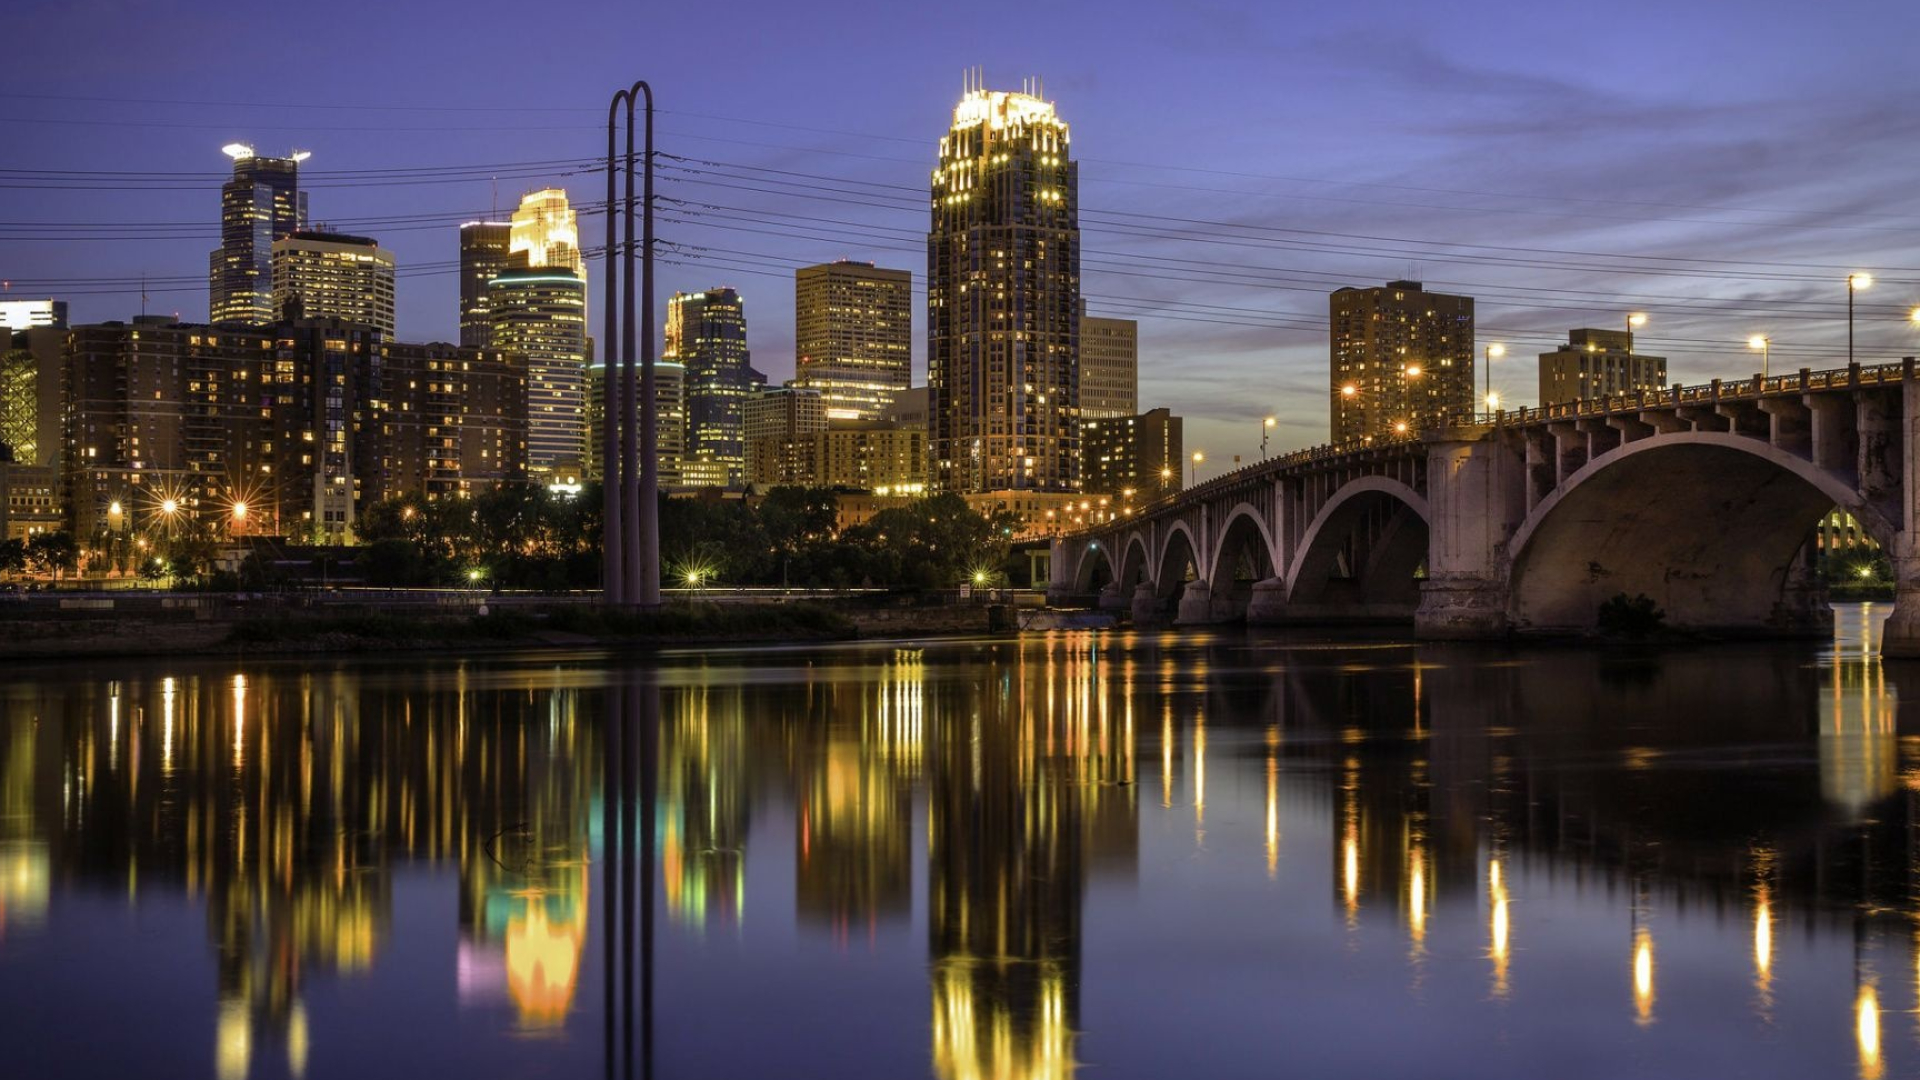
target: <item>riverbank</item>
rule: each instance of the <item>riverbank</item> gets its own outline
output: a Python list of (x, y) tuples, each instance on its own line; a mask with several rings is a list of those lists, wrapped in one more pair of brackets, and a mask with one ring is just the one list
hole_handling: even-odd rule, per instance
[(973, 605), (882, 605), (826, 602), (674, 604), (650, 613), (619, 612), (588, 604), (331, 606), (213, 604), (184, 596), (175, 605), (20, 607), (0, 611), (0, 661), (157, 656), (287, 655), (413, 651), (446, 654), (557, 648), (635, 647), (836, 641), (875, 637), (921, 637), (987, 633), (995, 626), (988, 607)]

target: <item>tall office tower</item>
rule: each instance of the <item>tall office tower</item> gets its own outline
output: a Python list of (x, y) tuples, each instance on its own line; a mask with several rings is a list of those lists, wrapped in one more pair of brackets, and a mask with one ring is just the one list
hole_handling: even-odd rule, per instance
[(370, 238), (303, 230), (272, 243), (272, 285), (274, 310), (278, 319), (337, 319), (373, 327), (390, 339), (395, 333), (395, 263), (392, 253)]
[(745, 480), (744, 404), (755, 389), (757, 373), (750, 365), (743, 300), (733, 288), (718, 288), (699, 293), (673, 295), (668, 304), (665, 357), (684, 365), (686, 385), (686, 435), (682, 469), (683, 482), (695, 486), (740, 486)]
[(790, 386), (766, 391), (746, 400), (744, 407), (744, 424), (747, 458), (747, 482), (760, 486), (810, 485), (815, 482), (812, 473), (812, 437), (824, 433), (828, 427), (826, 402), (820, 390)]
[(1069, 159), (1069, 131), (1052, 104), (1029, 92), (990, 91), (971, 77), (939, 150), (939, 164), (932, 174), (931, 226), (928, 238), (928, 346), (933, 484), (939, 489), (967, 493), (1009, 490), (1063, 492), (1078, 491), (1079, 327), (1079, 233), (1077, 225), (1077, 166)]
[(221, 205), (221, 246), (209, 254), (210, 322), (219, 325), (265, 325), (275, 320), (271, 289), (271, 245), (306, 226), (306, 196), (298, 190), (298, 164), (310, 157), (306, 151), (296, 151), (286, 158), (258, 157), (248, 144), (232, 143), (222, 149), (233, 161), (233, 178), (223, 186)]
[(1088, 316), (1082, 299), (1080, 327), (1080, 416), (1084, 420), (1132, 417), (1138, 412), (1138, 322), (1133, 320)]
[(1584, 328), (1569, 330), (1569, 343), (1558, 346), (1555, 351), (1539, 355), (1539, 404), (1544, 406), (1581, 400), (1667, 389), (1667, 358), (1633, 353), (1631, 335), (1628, 331)]
[(1082, 426), (1083, 476), (1086, 493), (1116, 496), (1140, 505), (1183, 488), (1183, 420), (1162, 407), (1137, 416), (1084, 421)]
[(463, 224), (460, 229), (460, 345), (471, 348), (485, 348), (490, 344), (491, 324), (487, 285), (504, 270), (528, 266), (524, 253), (510, 250), (511, 226), (509, 222), (474, 221)]
[(911, 365), (911, 271), (876, 268), (873, 264), (843, 260), (796, 270), (796, 385), (821, 392), (829, 418), (837, 420), (877, 420), (891, 395), (910, 386)]
[(1344, 287), (1330, 294), (1330, 351), (1331, 439), (1338, 442), (1419, 431), (1471, 420), (1474, 410), (1474, 299), (1425, 291), (1419, 281), (1392, 281), (1383, 286), (1362, 288)]
[[(685, 443), (686, 409), (685, 367), (679, 363), (655, 359), (656, 437), (658, 482), (663, 488), (682, 485), (682, 461)], [(595, 362), (591, 370), (591, 387), (588, 404), (590, 427), (585, 471), (588, 478), (598, 479), (603, 476), (601, 457), (604, 437), (603, 414), (605, 366)], [(640, 379), (636, 368), (636, 385)]]
[(509, 252), (524, 257), (528, 268), (553, 268), (569, 270), (585, 278), (575, 214), (563, 189), (549, 188), (529, 193), (522, 198), (520, 205), (510, 220)]
[(581, 468), (585, 463), (587, 434), (586, 284), (579, 275), (563, 268), (507, 269), (488, 284), (492, 347), (521, 358), (527, 386), (527, 473), (541, 479), (561, 467)]
[(35, 300), (0, 300), (0, 327), (17, 332), (30, 329), (45, 328), (64, 330), (68, 327), (68, 301), (52, 299)]

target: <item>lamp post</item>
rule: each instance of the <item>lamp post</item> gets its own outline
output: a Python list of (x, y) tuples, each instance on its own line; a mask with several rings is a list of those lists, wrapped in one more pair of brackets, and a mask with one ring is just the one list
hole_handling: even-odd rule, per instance
[(1764, 335), (1755, 335), (1750, 337), (1747, 344), (1750, 349), (1762, 352), (1763, 362), (1761, 376), (1763, 380), (1768, 377), (1770, 364), (1770, 336)]
[(1155, 498), (1164, 497), (1170, 488), (1171, 479), (1173, 475), (1173, 470), (1169, 467), (1163, 467), (1160, 472), (1161, 485)]
[(1491, 375), (1494, 360), (1504, 356), (1506, 352), (1505, 346), (1500, 343), (1490, 343), (1485, 350), (1486, 361), (1485, 396), (1489, 413), (1497, 406), (1498, 399), (1491, 386)]
[(1627, 354), (1628, 368), (1631, 369), (1634, 352), (1634, 331), (1646, 324), (1648, 317), (1645, 313), (1631, 313), (1626, 317), (1627, 335)]
[(1204, 454), (1200, 451), (1195, 451), (1191, 456), (1191, 472), (1190, 487), (1197, 486), (1197, 466), (1204, 461)]
[(1277, 417), (1269, 416), (1263, 420), (1260, 448), (1263, 461), (1267, 456), (1267, 451), (1269, 436), (1277, 425)]
[(1855, 358), (1855, 339), (1854, 326), (1855, 296), (1857, 292), (1869, 288), (1873, 283), (1872, 275), (1864, 272), (1849, 273), (1847, 278), (1848, 294), (1848, 352), (1849, 366), (1853, 365)]

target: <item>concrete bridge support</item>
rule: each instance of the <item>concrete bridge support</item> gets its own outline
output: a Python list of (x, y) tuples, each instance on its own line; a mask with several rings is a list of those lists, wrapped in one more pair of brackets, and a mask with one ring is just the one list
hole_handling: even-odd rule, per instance
[(1484, 439), (1480, 430), (1468, 429), (1458, 432), (1458, 439), (1429, 443), (1427, 460), (1429, 512), (1428, 572), (1415, 616), (1416, 635), (1431, 640), (1489, 638), (1506, 634), (1509, 603), (1506, 542), (1526, 513), (1527, 465), (1524, 449), (1498, 438)]
[[(1885, 657), (1920, 658), (1920, 468), (1915, 467), (1914, 456), (1920, 445), (1920, 385), (1909, 379), (1903, 382), (1903, 412), (1898, 431), (1899, 459), (1905, 465), (1898, 480), (1901, 492), (1902, 515), (1888, 554), (1894, 566), (1896, 589), (1894, 608), (1884, 626), (1881, 652)], [(1883, 469), (1867, 467), (1862, 472), (1883, 473)], [(1862, 444), (1861, 455), (1867, 457), (1867, 446)]]

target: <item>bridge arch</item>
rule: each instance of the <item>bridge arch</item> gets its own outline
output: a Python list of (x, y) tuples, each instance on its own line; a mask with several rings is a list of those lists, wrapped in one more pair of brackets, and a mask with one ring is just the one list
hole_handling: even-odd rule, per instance
[(1165, 528), (1155, 560), (1151, 580), (1157, 596), (1163, 600), (1179, 597), (1190, 566), (1196, 579), (1204, 574), (1204, 566), (1201, 562), (1201, 547), (1196, 542), (1187, 522), (1175, 520)]
[(1600, 605), (1612, 596), (1647, 594), (1666, 612), (1668, 625), (1697, 629), (1818, 630), (1827, 613), (1813, 578), (1808, 548), (1813, 529), (1836, 505), (1852, 514), (1871, 537), (1889, 546), (1895, 532), (1886, 517), (1843, 478), (1765, 440), (1728, 432), (1680, 432), (1631, 442), (1585, 464), (1528, 514), (1509, 543), (1508, 604), (1512, 625), (1521, 630), (1584, 631), (1595, 626)]
[(1149, 542), (1141, 531), (1132, 531), (1122, 539), (1122, 553), (1118, 562), (1119, 570), (1116, 580), (1128, 595), (1144, 581), (1148, 580), (1152, 561)]
[(1215, 617), (1228, 620), (1244, 618), (1257, 582), (1278, 577), (1280, 573), (1271, 531), (1263, 515), (1253, 506), (1244, 502), (1233, 506), (1224, 519), (1206, 566)]
[(1411, 618), (1419, 602), (1418, 574), (1427, 557), (1429, 510), (1427, 499), (1407, 483), (1383, 476), (1360, 477), (1338, 489), (1311, 519), (1303, 533), (1285, 575), (1289, 618), (1396, 619)]
[(1096, 594), (1104, 586), (1115, 579), (1114, 565), (1108, 543), (1098, 538), (1089, 542), (1083, 547), (1072, 578), (1073, 590), (1076, 595)]

